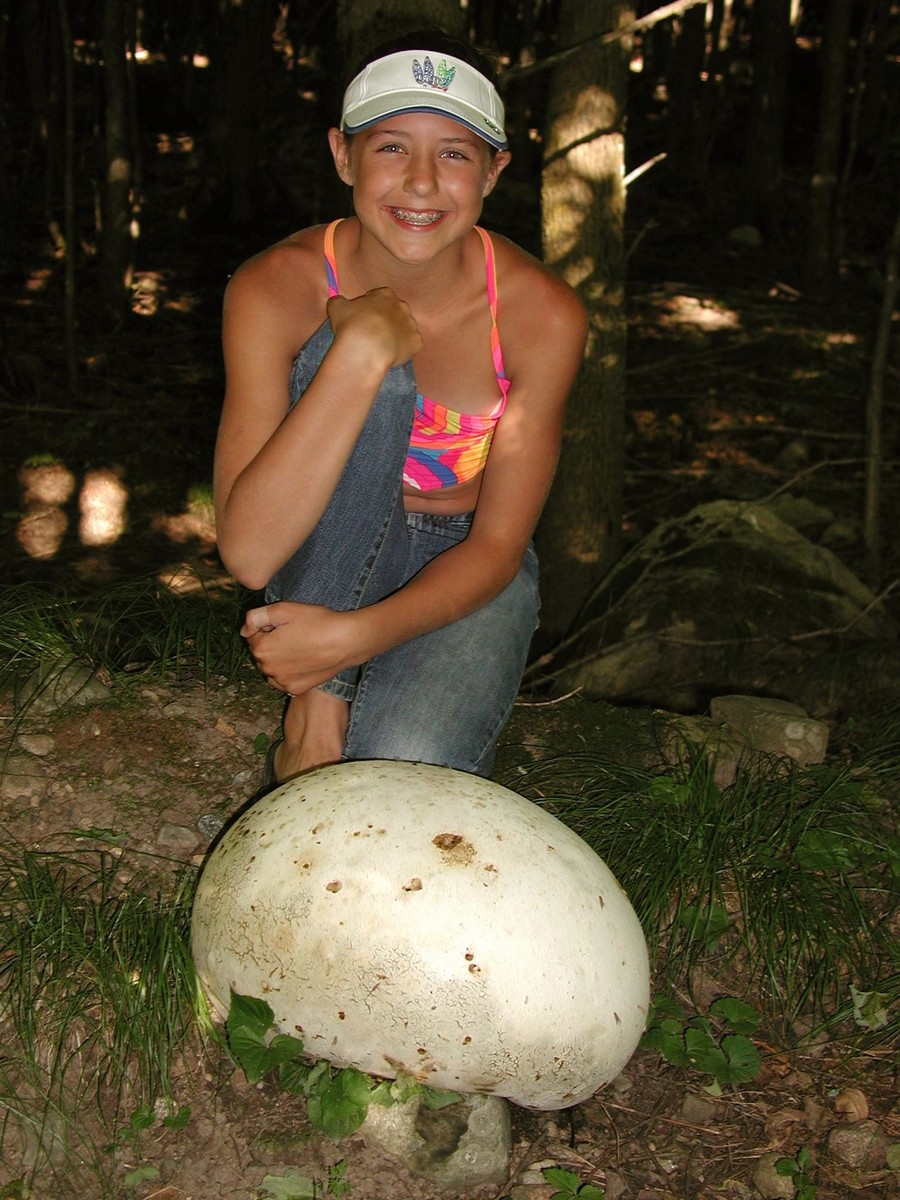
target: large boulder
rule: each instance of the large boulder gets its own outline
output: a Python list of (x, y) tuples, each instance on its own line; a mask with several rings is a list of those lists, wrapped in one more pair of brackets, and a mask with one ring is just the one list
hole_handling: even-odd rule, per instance
[(280, 1030), (302, 1038), (308, 1054), (380, 1076), (408, 1073), (436, 1088), (501, 1096), (536, 1109), (556, 1109), (583, 1101), (620, 1071), (634, 1051), (645, 1024), (649, 995), (648, 954), (638, 918), (614, 876), (585, 842), (546, 811), (496, 783), (445, 768), (398, 762), (370, 761), (327, 767), (298, 777), (254, 804), (225, 832), (201, 874), (193, 915), (193, 955), (209, 1000), (221, 1016), (228, 1010), (231, 991), (267, 1000)]
[(681, 713), (703, 711), (713, 695), (735, 693), (761, 694), (793, 701), (817, 717), (832, 716), (861, 703), (867, 694), (894, 690), (900, 654), (895, 627), (876, 596), (827, 548), (814, 544), (763, 504), (721, 500), (699, 506), (685, 516), (662, 525), (624, 556), (591, 598), (580, 622), (580, 633), (567, 645), (564, 662), (552, 664), (559, 693), (580, 689), (584, 697), (649, 705)]

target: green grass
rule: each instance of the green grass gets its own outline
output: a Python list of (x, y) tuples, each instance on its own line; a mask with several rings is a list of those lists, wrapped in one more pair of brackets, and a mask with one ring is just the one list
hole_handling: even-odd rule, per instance
[(714, 973), (726, 971), (731, 961), (751, 999), (761, 1001), (769, 1017), (788, 1022), (803, 1014), (807, 1019), (824, 1020), (847, 1003), (851, 983), (861, 990), (883, 990), (894, 977), (893, 997), (896, 1002), (897, 947), (889, 923), (896, 912), (900, 849), (887, 802), (874, 791), (864, 769), (825, 766), (787, 773), (775, 769), (741, 770), (734, 784), (720, 791), (714, 780), (714, 767), (700, 750), (687, 749), (687, 764), (659, 773), (618, 765), (589, 752), (548, 760), (517, 776), (516, 789), (538, 801), (581, 835), (615, 872), (630, 898), (648, 936), (658, 987), (683, 986), (701, 962)]
[(245, 595), (240, 589), (207, 591), (198, 580), (196, 589), (186, 596), (165, 586), (154, 578), (121, 583), (92, 596), (24, 584), (0, 588), (0, 649), (8, 671), (20, 680), (38, 667), (74, 662), (116, 674), (144, 673), (169, 677), (200, 676), (206, 680), (216, 677), (234, 679), (249, 660), (238, 632)]
[(131, 857), (88, 846), (65, 852), (41, 852), (14, 845), (0, 854), (0, 1160), (5, 1160), (3, 1142), (29, 1147), (24, 1164), (38, 1170), (85, 1160), (99, 1177), (114, 1163), (100, 1144), (129, 1122), (132, 1112), (168, 1096), (175, 1052), (208, 1023), (205, 1006), (199, 994), (187, 939), (195, 875), (155, 883)]

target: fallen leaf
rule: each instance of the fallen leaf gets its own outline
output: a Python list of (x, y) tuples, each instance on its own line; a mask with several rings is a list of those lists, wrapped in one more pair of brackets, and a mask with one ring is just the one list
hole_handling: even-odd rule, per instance
[(857, 1088), (851, 1087), (843, 1090), (835, 1099), (835, 1108), (837, 1112), (841, 1113), (846, 1121), (853, 1122), (867, 1119), (869, 1115), (869, 1108), (867, 1100), (862, 1091)]
[(215, 727), (217, 731), (222, 733), (229, 737), (233, 737), (235, 734), (235, 727), (222, 718), (218, 717)]

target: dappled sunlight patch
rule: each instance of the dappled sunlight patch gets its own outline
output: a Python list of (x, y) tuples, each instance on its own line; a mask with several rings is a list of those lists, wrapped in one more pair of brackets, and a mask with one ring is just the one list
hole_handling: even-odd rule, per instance
[(59, 550), (69, 524), (68, 518), (63, 510), (57, 506), (40, 504), (30, 509), (20, 520), (16, 529), (16, 537), (19, 544), (29, 557), (36, 560), (51, 560)]
[(128, 490), (122, 481), (117, 470), (108, 468), (87, 472), (79, 497), (81, 515), (79, 534), (82, 544), (88, 546), (105, 546), (116, 542), (126, 530)]
[(668, 297), (658, 317), (661, 325), (673, 327), (696, 327), (705, 331), (738, 330), (742, 327), (741, 318), (737, 312), (711, 297), (702, 297), (686, 294), (675, 294)]

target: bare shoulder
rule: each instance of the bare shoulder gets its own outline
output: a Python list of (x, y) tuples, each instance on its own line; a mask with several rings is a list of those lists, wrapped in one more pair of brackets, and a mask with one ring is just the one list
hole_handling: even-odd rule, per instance
[(581, 351), (587, 329), (587, 316), (582, 302), (575, 290), (543, 263), (504, 237), (491, 234), (497, 267), (499, 318), (505, 343), (512, 338), (526, 345), (539, 333), (541, 344), (547, 344), (548, 334)]
[(279, 311), (296, 315), (307, 311), (323, 314), (327, 290), (323, 262), (324, 226), (315, 226), (295, 233), (246, 260), (235, 272), (225, 290), (225, 316), (236, 311), (242, 314), (247, 307), (266, 312)]

